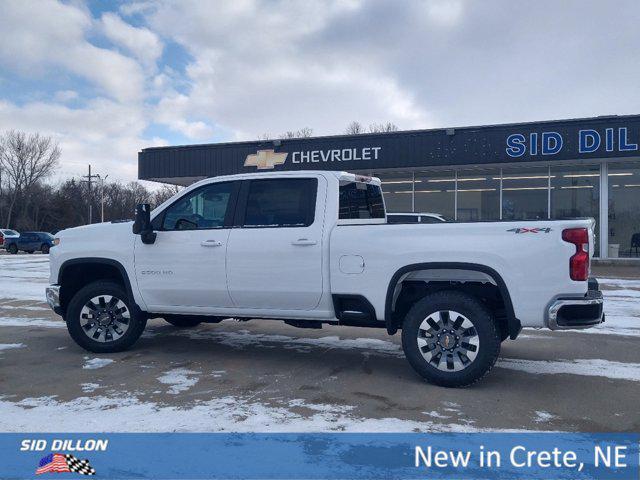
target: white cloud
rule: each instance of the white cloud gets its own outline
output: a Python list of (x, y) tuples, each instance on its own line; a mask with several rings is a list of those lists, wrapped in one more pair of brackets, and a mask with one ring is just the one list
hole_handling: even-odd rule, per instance
[(147, 69), (155, 69), (156, 63), (162, 53), (163, 47), (162, 43), (156, 34), (145, 28), (140, 28), (134, 27), (122, 20), (117, 14), (111, 13), (106, 13), (102, 15), (100, 22), (101, 28), (106, 37), (129, 52), (143, 64)]
[(113, 98), (124, 101), (140, 101), (144, 90), (144, 77), (141, 69), (137, 62), (116, 52), (95, 46), (87, 41), (85, 37), (87, 32), (92, 26), (92, 20), (88, 12), (72, 5), (64, 4), (51, 0), (41, 0), (37, 2), (3, 2), (0, 18), (0, 64), (12, 69), (30, 78), (39, 78), (46, 82), (49, 66), (62, 68), (89, 81), (102, 89)]
[(60, 175), (64, 177), (85, 172), (88, 164), (92, 164), (96, 172), (108, 172), (112, 178), (133, 179), (137, 177), (137, 151), (147, 146), (156, 146), (159, 142), (159, 138), (147, 141), (140, 139), (147, 122), (143, 111), (135, 106), (127, 106), (108, 99), (95, 99), (82, 108), (70, 108), (60, 104), (35, 102), (20, 106), (4, 101), (0, 101), (0, 131), (14, 128), (29, 131), (36, 131), (52, 136), (60, 144), (63, 154)]
[[(311, 0), (239, 0), (212, 4), (198, 0), (136, 1), (118, 4), (117, 11), (93, 17), (86, 3), (39, 0), (35, 2), (4, 2), (0, 19), (0, 77), (15, 75), (40, 83), (30, 102), (26, 93), (0, 97), (0, 128), (20, 128), (52, 134), (62, 143), (64, 170), (82, 174), (88, 162), (126, 179), (136, 178), (136, 153), (142, 146), (165, 143), (163, 139), (142, 140), (148, 126), (158, 124), (194, 142), (255, 138), (265, 133), (273, 135), (307, 126), (317, 134), (340, 134), (352, 119), (365, 124), (392, 121), (402, 129), (492, 123), (639, 112), (638, 63), (633, 61), (640, 34), (636, 24), (640, 3), (622, 0), (613, 8), (607, 3), (543, 0), (522, 6), (510, 1), (427, 0), (422, 2)], [(49, 102), (35, 102), (54, 89)], [(172, 49), (168, 59), (163, 57), (163, 48)], [(55, 71), (55, 88), (48, 82)], [(177, 44), (189, 54), (182, 56)]]
[(62, 90), (55, 92), (53, 99), (57, 102), (63, 103), (74, 100), (78, 98), (78, 92), (77, 92), (73, 90)]
[[(163, 2), (150, 12), (146, 4), (149, 24), (152, 29), (182, 44), (195, 59), (186, 68), (191, 87), (187, 93), (166, 103), (179, 103), (179, 108), (159, 108), (165, 112), (185, 112), (235, 133), (235, 138), (254, 138), (263, 133), (275, 134), (309, 125), (316, 134), (337, 134), (352, 120), (357, 119), (366, 123), (391, 121), (405, 128), (429, 127), (433, 122), (429, 112), (415, 101), (411, 94), (403, 90), (393, 72), (369, 61), (366, 52), (345, 52), (322, 48), (322, 38), (314, 39), (344, 15), (356, 12), (364, 5), (359, 2), (275, 2), (268, 5), (250, 0), (220, 4), (215, 10), (200, 2)], [(159, 113), (159, 120), (186, 134), (188, 125), (178, 126), (178, 121), (169, 122), (166, 114)]]
[(195, 141), (201, 141), (206, 140), (212, 136), (214, 132), (213, 128), (208, 124), (202, 121), (192, 121), (188, 120), (192, 103), (191, 99), (185, 95), (179, 94), (174, 91), (167, 90), (166, 96), (159, 101), (155, 110), (154, 121), (157, 123), (163, 124), (176, 131)]
[(463, 3), (459, 0), (433, 0), (426, 3), (425, 6), (429, 19), (438, 25), (449, 27), (455, 26), (458, 22), (463, 13)]

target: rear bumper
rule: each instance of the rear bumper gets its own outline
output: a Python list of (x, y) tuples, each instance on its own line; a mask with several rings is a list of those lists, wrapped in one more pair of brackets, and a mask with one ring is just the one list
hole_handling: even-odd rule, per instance
[(46, 299), (47, 303), (50, 307), (56, 314), (61, 315), (62, 311), (60, 301), (60, 291), (61, 287), (58, 285), (51, 285), (46, 288), (45, 292), (46, 294)]
[(603, 296), (594, 278), (589, 281), (589, 289), (586, 295), (582, 297), (557, 298), (548, 308), (547, 325), (550, 330), (583, 329), (589, 328), (604, 322), (603, 301)]

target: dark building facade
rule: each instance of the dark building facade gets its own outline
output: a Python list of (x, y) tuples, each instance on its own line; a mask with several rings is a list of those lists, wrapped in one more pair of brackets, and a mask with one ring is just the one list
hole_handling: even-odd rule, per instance
[(601, 257), (640, 257), (640, 115), (632, 115), (485, 126), (408, 131), (387, 133), (149, 148), (141, 151), (138, 158), (140, 179), (184, 185), (207, 177), (256, 171), (322, 169), (347, 171), (378, 176), (382, 179), (388, 210), (394, 212), (436, 212), (459, 221), (547, 219), (591, 216), (598, 222), (596, 254)]

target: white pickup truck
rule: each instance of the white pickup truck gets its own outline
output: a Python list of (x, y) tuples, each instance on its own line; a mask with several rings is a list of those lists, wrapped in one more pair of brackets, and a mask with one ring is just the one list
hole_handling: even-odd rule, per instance
[(323, 324), (385, 328), (390, 335), (402, 329), (402, 346), (411, 366), (428, 381), (443, 386), (466, 386), (478, 380), (493, 367), (505, 338), (515, 339), (523, 327), (558, 329), (586, 328), (603, 322), (603, 300), (596, 279), (588, 279), (593, 242), (593, 219), (474, 223), (396, 224), (387, 223), (380, 180), (341, 172), (306, 171), (246, 174), (207, 179), (193, 184), (151, 212), (148, 205), (138, 205), (135, 222), (105, 223), (60, 231), (51, 252), (51, 275), (46, 294), (49, 305), (64, 318), (71, 336), (79, 345), (93, 352), (116, 352), (130, 347), (140, 336), (149, 318), (161, 317), (177, 327), (193, 327), (202, 322), (215, 323), (230, 317), (238, 319), (278, 319), (299, 328), (321, 328)]

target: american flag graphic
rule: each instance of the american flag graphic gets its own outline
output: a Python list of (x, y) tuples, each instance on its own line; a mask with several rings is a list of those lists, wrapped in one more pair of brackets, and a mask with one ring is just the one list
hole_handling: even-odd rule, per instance
[(58, 473), (75, 472), (84, 475), (95, 475), (96, 473), (87, 460), (78, 460), (75, 456), (68, 454), (53, 453), (46, 456), (41, 459), (35, 473), (38, 475), (46, 473)]

